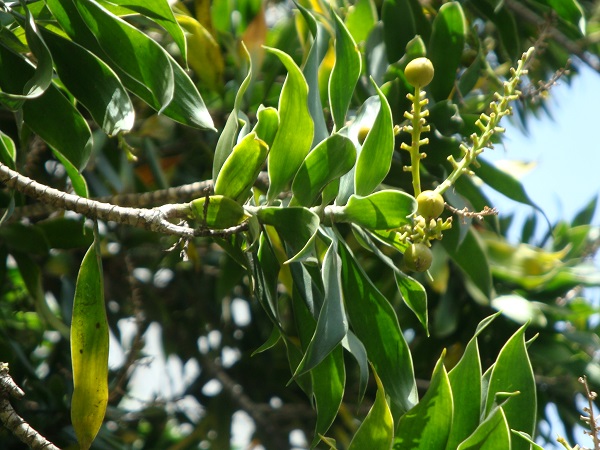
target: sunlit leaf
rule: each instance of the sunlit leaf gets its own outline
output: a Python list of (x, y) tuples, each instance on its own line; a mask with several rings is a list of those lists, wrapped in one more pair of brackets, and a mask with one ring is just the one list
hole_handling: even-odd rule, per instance
[(366, 228), (376, 230), (397, 228), (410, 222), (409, 215), (413, 214), (416, 208), (416, 203), (414, 198), (408, 194), (400, 191), (390, 190), (383, 190), (365, 197), (355, 195), (351, 196), (346, 206), (342, 207), (336, 207), (334, 214), (337, 220), (351, 222)]
[(308, 109), (308, 86), (302, 73), (291, 57), (280, 50), (272, 48), (266, 49), (278, 57), (289, 72), (281, 92), (278, 109), (280, 120), (280, 124), (268, 157), (268, 167), (270, 184), (267, 196), (269, 200), (274, 199), (285, 187), (291, 180), (299, 168), (310, 149), (313, 139), (314, 125)]
[(105, 305), (101, 262), (100, 257), (96, 252), (96, 243), (93, 243), (83, 259), (79, 273), (76, 286), (71, 327), (71, 352), (74, 390), (71, 402), (71, 419), (81, 449), (89, 449), (103, 422), (108, 400), (108, 359), (109, 337)]
[(192, 201), (190, 211), (193, 218), (199, 221), (205, 226), (212, 228), (221, 229), (232, 227), (239, 224), (250, 216), (245, 212), (242, 206), (233, 199), (219, 195), (213, 195), (206, 197), (202, 197)]

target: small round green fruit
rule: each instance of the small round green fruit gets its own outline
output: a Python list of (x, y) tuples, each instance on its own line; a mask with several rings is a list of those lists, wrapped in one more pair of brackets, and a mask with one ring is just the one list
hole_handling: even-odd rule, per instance
[(431, 190), (427, 190), (420, 193), (417, 197), (417, 201), (418, 205), (417, 214), (422, 216), (429, 220), (438, 218), (442, 213), (444, 209), (444, 199), (440, 194), (435, 192)]
[(404, 265), (409, 271), (422, 272), (426, 271), (431, 267), (433, 256), (429, 247), (422, 243), (418, 243), (416, 244), (411, 244), (406, 250), (404, 254)]
[(404, 71), (405, 76), (408, 83), (415, 87), (421, 88), (427, 86), (432, 80), (434, 76), (434, 68), (432, 63), (427, 57), (419, 57), (409, 62)]
[(368, 132), (369, 134), (370, 128), (366, 126), (363, 126), (359, 129), (357, 139), (358, 137), (358, 141), (362, 146), (366, 139)]

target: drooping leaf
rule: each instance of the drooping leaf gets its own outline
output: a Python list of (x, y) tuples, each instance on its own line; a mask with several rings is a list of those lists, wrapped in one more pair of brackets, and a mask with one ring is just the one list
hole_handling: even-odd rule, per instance
[(374, 369), (374, 375), (377, 385), (377, 391), (375, 401), (369, 412), (357, 431), (349, 445), (347, 450), (359, 450), (371, 448), (383, 449), (387, 449), (391, 448), (394, 432), (394, 422), (390, 408), (386, 400), (384, 386)]
[(435, 71), (434, 77), (428, 89), (436, 100), (442, 100), (448, 98), (453, 88), (464, 47), (465, 37), (467, 27), (464, 12), (459, 2), (451, 1), (441, 6), (433, 22), (432, 34), (428, 46), (428, 56), (433, 64)]
[(383, 180), (388, 173), (390, 169), (394, 147), (394, 137), (393, 124), (391, 110), (386, 98), (379, 88), (373, 82), (373, 85), (377, 91), (380, 101), (380, 108), (372, 128), (369, 131), (359, 154), (355, 170), (354, 190), (355, 194), (364, 196), (372, 193)]
[(344, 126), (349, 105), (357, 82), (361, 72), (361, 57), (357, 46), (347, 28), (338, 16), (333, 12), (335, 23), (336, 36), (335, 43), (335, 62), (332, 71), (330, 75), (328, 88), (331, 111), (336, 130), (340, 130)]
[(346, 173), (353, 167), (356, 160), (356, 150), (353, 143), (347, 138), (338, 134), (333, 134), (315, 147), (308, 155), (300, 167), (292, 183), (292, 191), (296, 200), (303, 206), (312, 206), (318, 198), (325, 186), (334, 180)]
[(231, 198), (241, 203), (245, 202), (267, 156), (268, 150), (266, 143), (260, 139), (252, 132), (244, 137), (233, 149), (231, 153), (223, 165), (215, 182), (214, 189), (215, 194)]
[(411, 354), (398, 323), (397, 317), (391, 305), (366, 275), (346, 246), (340, 241), (339, 249), (342, 262), (342, 283), (347, 313), (351, 324), (351, 328), (366, 348), (368, 357), (380, 377), (386, 392), (390, 397), (395, 405), (403, 411), (408, 411), (417, 401), (417, 396)]
[(319, 217), (315, 213), (304, 207), (289, 207), (285, 208), (271, 207), (266, 207), (259, 210), (257, 215), (262, 224), (274, 226), (280, 236), (290, 248), (293, 253), (290, 257), (302, 252), (310, 243), (316, 234), (320, 223)]
[(74, 42), (48, 31), (44, 31), (43, 34), (48, 45), (52, 50), (57, 72), (65, 86), (89, 111), (94, 119), (108, 135), (115, 135), (122, 131), (129, 131), (133, 127), (135, 111), (126, 91), (117, 76), (108, 65), (84, 48)]
[[(533, 436), (535, 428), (537, 411), (536, 392), (536, 385), (532, 368), (527, 351), (525, 341), (525, 332), (526, 326), (523, 326), (512, 336), (502, 348), (494, 365), (491, 373), (486, 400), (485, 413), (489, 414), (497, 403), (496, 395), (500, 393), (518, 393), (502, 406), (510, 429), (527, 433)], [(529, 443), (519, 438), (511, 437), (512, 449), (517, 450), (530, 448)]]
[(268, 157), (268, 168), (270, 183), (267, 198), (271, 201), (279, 194), (292, 179), (310, 150), (313, 138), (314, 126), (308, 107), (308, 86), (303, 74), (290, 56), (280, 50), (272, 48), (266, 48), (269, 52), (277, 56), (287, 69), (288, 73), (281, 92), (278, 109), (280, 118), (280, 124)]
[(396, 430), (396, 437), (393, 444), (399, 448), (419, 450), (436, 449), (441, 449), (445, 447), (453, 419), (453, 397), (448, 375), (443, 364), (443, 355), (438, 361), (433, 372), (429, 388), (419, 403), (401, 417)]
[(365, 228), (376, 230), (397, 228), (410, 222), (409, 215), (413, 214), (416, 209), (416, 202), (414, 198), (408, 194), (400, 191), (390, 190), (383, 190), (364, 197), (352, 195), (346, 205), (342, 207), (336, 207), (334, 211), (334, 216), (336, 220), (354, 223)]
[(98, 244), (94, 242), (83, 259), (79, 273), (76, 286), (71, 327), (71, 351), (74, 389), (71, 404), (71, 419), (81, 449), (89, 449), (104, 419), (108, 398), (108, 359), (109, 337), (105, 306), (101, 262), (95, 248)]
[(302, 361), (298, 367), (296, 374), (302, 374), (319, 364), (345, 337), (348, 330), (348, 326), (341, 283), (341, 261), (337, 251), (337, 244), (334, 239), (327, 251), (323, 263), (322, 273), (324, 290), (324, 300), (320, 311), (315, 330)]
[[(22, 88), (9, 92), (3, 84), (0, 92), (0, 101), (13, 110), (20, 108), (25, 100), (36, 98), (43, 94), (46, 89), (50, 86), (53, 74), (52, 59), (50, 51), (41, 35), (33, 16), (30, 12), (28, 8), (24, 5), (26, 15), (25, 20), (23, 25), (28, 46), (37, 63), (34, 67), (30, 64), (33, 70), (29, 71), (31, 75), (21, 80), (23, 84)], [(6, 62), (0, 53), (0, 62), (6, 71), (10, 66), (5, 64), (10, 64), (10, 60)]]

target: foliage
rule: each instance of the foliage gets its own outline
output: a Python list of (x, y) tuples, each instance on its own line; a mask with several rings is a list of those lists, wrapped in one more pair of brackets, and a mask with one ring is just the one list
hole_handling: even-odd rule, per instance
[[(45, 0), (1, 3), (0, 58), (0, 179), (10, 188), (1, 193), (6, 212), (0, 232), (0, 341), (13, 378), (26, 387), (28, 403), (14, 402), (16, 410), (39, 432), (58, 446), (89, 448), (230, 448), (235, 411), (246, 411), (255, 425), (254, 439), (268, 449), (289, 449), (289, 431), (300, 428), (312, 448), (536, 449), (537, 425), (554, 403), (571, 439), (578, 416), (575, 401), (579, 377), (585, 374), (591, 386), (599, 386), (597, 325), (590, 318), (599, 312), (581, 288), (600, 285), (600, 274), (591, 259), (599, 245), (599, 228), (591, 224), (596, 198), (570, 223), (555, 223), (540, 242), (534, 233), (539, 215), (531, 215), (517, 244), (506, 239), (510, 218), (498, 218), (478, 180), (514, 200), (536, 208), (516, 178), (478, 157), (502, 139), (501, 119), (516, 110), (522, 119), (544, 107), (543, 98), (572, 53), (593, 66), (598, 44), (580, 47), (597, 26), (593, 1), (422, 2), (415, 0), (358, 0), (348, 3), (299, 2), (292, 11), (284, 4), (226, 0), (183, 2), (170, 7), (166, 1)], [(173, 394), (131, 405), (136, 387), (130, 381), (143, 364), (143, 342), (158, 323), (170, 367), (201, 367), (195, 378)], [(107, 366), (108, 344), (125, 354), (117, 365)], [(7, 448), (19, 448), (15, 437), (2, 428), (0, 438)], [(29, 196), (52, 208), (35, 211)], [(208, 388), (216, 379), (222, 388), (216, 393)]]

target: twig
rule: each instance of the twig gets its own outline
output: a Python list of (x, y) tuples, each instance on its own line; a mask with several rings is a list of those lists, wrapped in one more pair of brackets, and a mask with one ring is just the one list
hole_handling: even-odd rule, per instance
[(446, 203), (445, 202), (445, 207), (453, 213), (460, 217), (464, 220), (467, 218), (475, 218), (483, 222), (485, 216), (498, 215), (498, 208), (492, 208), (485, 206), (483, 210), (478, 212), (476, 211), (471, 211), (466, 207), (460, 210)]
[(591, 431), (584, 431), (584, 433), (590, 435), (592, 438), (594, 446), (594, 450), (600, 450), (600, 443), (599, 430), (594, 413), (594, 406), (593, 402), (597, 399), (597, 393), (593, 391), (590, 391), (587, 381), (587, 377), (584, 375), (577, 380), (584, 385), (586, 393), (586, 397), (588, 401), (588, 407), (584, 407), (583, 410), (586, 415), (580, 415), (581, 420), (585, 422), (589, 427)]
[(1, 362), (0, 365), (0, 420), (5, 427), (24, 443), (34, 450), (61, 450), (44, 437), (15, 412), (9, 400), (10, 396), (20, 399), (25, 395), (24, 393), (9, 375), (8, 363)]
[(200, 236), (223, 237), (239, 233), (246, 230), (249, 224), (245, 223), (223, 230), (199, 229), (193, 229), (189, 227), (176, 225), (170, 222), (169, 219), (187, 217), (190, 208), (190, 204), (167, 204), (150, 209), (140, 208), (129, 208), (88, 199), (72, 194), (66, 193), (39, 183), (19, 173), (0, 163), (0, 181), (24, 194), (60, 209), (66, 209), (79, 213), (89, 218), (104, 220), (146, 229), (158, 233), (188, 238)]

